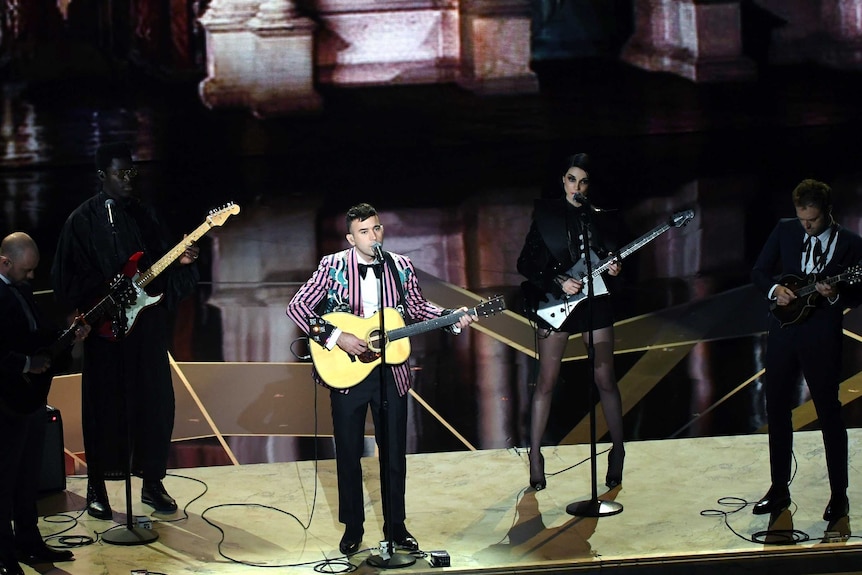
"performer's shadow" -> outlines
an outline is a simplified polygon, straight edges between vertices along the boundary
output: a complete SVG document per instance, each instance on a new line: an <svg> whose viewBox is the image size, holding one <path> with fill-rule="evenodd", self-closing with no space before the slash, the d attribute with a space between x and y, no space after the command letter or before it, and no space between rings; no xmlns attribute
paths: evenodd
<svg viewBox="0 0 862 575"><path fill-rule="evenodd" d="M516 506L516 514L514 522L503 540L478 552L477 557L485 556L489 559L499 560L504 557L511 561L526 559L531 561L542 560L570 560L574 558L591 559L593 555L589 541L596 529L598 518L572 517L561 525L554 527L546 527L535 492L529 488L522 495ZM606 500L616 496L617 490L604 495L601 499Z"/></svg>

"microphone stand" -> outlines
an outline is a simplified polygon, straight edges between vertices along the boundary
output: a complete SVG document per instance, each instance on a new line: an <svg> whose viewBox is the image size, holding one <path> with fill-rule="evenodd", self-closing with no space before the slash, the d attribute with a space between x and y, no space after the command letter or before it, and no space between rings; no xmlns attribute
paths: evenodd
<svg viewBox="0 0 862 575"><path fill-rule="evenodd" d="M592 494L589 500L578 501L570 504L566 507L566 512L571 515L581 517L598 517L614 515L622 512L623 506L618 502L612 500L606 501L598 498L597 481L595 402L595 351L593 337L593 267L591 248L589 241L589 233L591 225L591 214L594 208L585 197L579 195L576 199L583 207L581 215L581 236L583 240L583 256L586 268L587 320L587 352L589 373L588 402L590 407L591 479Z"/></svg>
<svg viewBox="0 0 862 575"><path fill-rule="evenodd" d="M378 284L378 300L380 363L378 367L380 382L380 411L378 419L380 443L380 461L383 463L380 476L384 521L389 531L386 536L384 555L370 555L366 561L371 566L385 569L405 567L414 564L416 560L411 554L394 554L395 544L391 536L393 529L391 495L390 435L391 431L388 420L389 408L387 397L386 358L386 351L387 339L385 327L384 288L385 260L381 245L374 246L378 262L375 267L379 267L379 274L375 274Z"/></svg>
<svg viewBox="0 0 862 575"><path fill-rule="evenodd" d="M126 298L120 298L121 302L117 309L118 315L112 321L113 334L117 340L119 349L120 367L120 374L125 386L123 396L125 406L127 426L126 433L126 467L124 471L126 508L126 522L125 529L109 530L102 534L101 538L108 543L128 546L148 544L157 540L159 536L156 531L135 526L132 508L131 474L132 460L132 423L133 419L128 385L124 376L125 368L125 336L128 325L125 304ZM110 204L106 202L109 218L113 233L115 252L119 260L117 245L117 232L113 219ZM123 290L131 290L132 279L124 278L113 285Z"/></svg>

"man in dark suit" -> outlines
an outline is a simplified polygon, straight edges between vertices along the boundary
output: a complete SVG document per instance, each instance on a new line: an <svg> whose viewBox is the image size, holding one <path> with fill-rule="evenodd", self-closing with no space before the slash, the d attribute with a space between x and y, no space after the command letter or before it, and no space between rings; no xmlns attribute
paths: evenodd
<svg viewBox="0 0 862 575"><path fill-rule="evenodd" d="M45 412L52 358L40 350L57 340L58 332L46 323L35 304L28 281L33 279L39 260L38 248L30 236L22 232L14 232L0 242L0 318L0 385L4 393L0 397L0 436L4 444L0 452L0 575L23 574L18 561L28 564L46 563L72 560L71 551L50 549L43 541L38 529L37 495L47 419ZM12 400L19 395L11 395L14 386L32 386L31 392L40 395L32 402L41 406L34 411L20 411L20 403ZM80 340L87 336L89 327L76 327L76 339Z"/></svg>
<svg viewBox="0 0 862 575"><path fill-rule="evenodd" d="M315 343L331 350L337 347L355 357L369 351L366 340L338 328L320 317L329 312L345 312L366 318L370 317L382 307L395 308L414 321L429 320L454 311L440 308L427 301L420 290L412 263L406 256L388 252L384 256L385 263L380 260L384 231L376 210L368 204L359 204L349 209L346 216L347 240L352 247L321 259L318 269L298 291L288 305L286 313ZM411 383L411 368L406 362L386 367L383 384L379 369L374 368L364 380L347 389L332 389L330 393L335 443L339 500L339 520L346 527L338 548L343 554L351 554L358 551L364 532L364 510L361 459L363 452L364 423L369 405L372 409L377 442L380 446L380 386L384 385L388 404L389 466L381 457L380 466L381 478L389 478L391 500L383 509L385 519L391 517L393 525L384 524L384 536L401 548L415 549L419 545L405 527L406 447L407 393ZM472 315L464 314L452 328L456 333L473 321ZM380 272L385 284L383 306L379 304L377 285ZM315 370L312 375L317 383L326 386Z"/></svg>
<svg viewBox="0 0 862 575"><path fill-rule="evenodd" d="M848 488L848 449L846 428L842 420L839 388L842 354L842 324L844 308L858 306L862 299L858 286L832 281L817 281L811 294L799 293L813 273L820 280L834 278L862 260L862 238L837 224L833 218L830 186L807 178L795 188L792 195L797 217L780 220L764 245L752 272L752 281L771 301L774 308L769 327L766 362L766 398L772 487L753 509L754 514L778 513L791 503L789 488L792 454L792 410L795 406L793 390L801 372L807 383L821 425L831 492L831 497L823 515L824 520L832 522L849 514ZM788 273L801 279L788 282ZM781 279L777 282L773 273L779 269Z"/></svg>

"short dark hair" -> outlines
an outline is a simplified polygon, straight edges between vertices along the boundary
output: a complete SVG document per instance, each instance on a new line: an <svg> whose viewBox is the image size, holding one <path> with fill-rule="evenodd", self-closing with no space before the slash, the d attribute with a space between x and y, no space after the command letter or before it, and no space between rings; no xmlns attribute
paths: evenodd
<svg viewBox="0 0 862 575"><path fill-rule="evenodd" d="M822 212L829 213L832 208L832 191L830 186L822 182L811 179L803 179L795 188L792 194L794 206L803 208L811 206L819 208Z"/></svg>
<svg viewBox="0 0 862 575"><path fill-rule="evenodd" d="M350 208L346 214L346 225L347 233L350 233L351 223L356 220L363 221L373 216L377 215L377 211L374 207L367 203L360 203Z"/></svg>
<svg viewBox="0 0 862 575"><path fill-rule="evenodd" d="M131 160L132 156L130 147L126 143L120 142L101 144L97 149L95 155L95 162L97 170L105 170L109 168L113 159L126 159Z"/></svg>

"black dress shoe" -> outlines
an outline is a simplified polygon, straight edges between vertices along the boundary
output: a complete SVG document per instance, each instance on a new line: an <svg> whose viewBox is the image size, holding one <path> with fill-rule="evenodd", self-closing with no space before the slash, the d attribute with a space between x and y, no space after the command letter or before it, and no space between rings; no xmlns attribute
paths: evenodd
<svg viewBox="0 0 862 575"><path fill-rule="evenodd" d="M846 494L836 495L833 494L823 514L823 519L827 521L832 522L849 515L849 501Z"/></svg>
<svg viewBox="0 0 862 575"><path fill-rule="evenodd" d="M0 559L0 575L24 575L24 573L17 561L12 557L4 557Z"/></svg>
<svg viewBox="0 0 862 575"><path fill-rule="evenodd" d="M157 512L174 512L178 509L176 501L168 494L160 480L144 480L141 493L141 501L146 504L153 506Z"/></svg>
<svg viewBox="0 0 862 575"><path fill-rule="evenodd" d="M87 491L87 510L88 514L96 518L101 519L108 520L112 518L112 512L106 491L104 480L88 480Z"/></svg>
<svg viewBox="0 0 862 575"><path fill-rule="evenodd" d="M407 530L403 523L396 526L393 532L392 542L395 544L396 548L409 551L415 551L419 549L419 545L418 542ZM388 528L384 525L384 537L388 539Z"/></svg>
<svg viewBox="0 0 862 575"><path fill-rule="evenodd" d="M358 551L365 531L361 528L347 527L343 535L339 544L339 549L342 554L347 555L352 555Z"/></svg>
<svg viewBox="0 0 862 575"><path fill-rule="evenodd" d="M40 540L40 541L32 545L23 546L16 549L16 554L19 561L28 565L32 565L46 563L52 563L70 561L74 559L73 553L68 550L53 549Z"/></svg>
<svg viewBox="0 0 862 575"><path fill-rule="evenodd" d="M754 506L752 513L756 515L779 513L790 506L791 500L788 488L779 488L772 486L768 491L764 497Z"/></svg>

